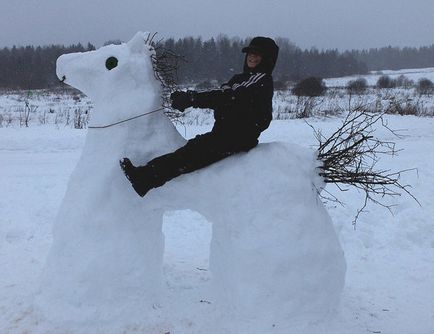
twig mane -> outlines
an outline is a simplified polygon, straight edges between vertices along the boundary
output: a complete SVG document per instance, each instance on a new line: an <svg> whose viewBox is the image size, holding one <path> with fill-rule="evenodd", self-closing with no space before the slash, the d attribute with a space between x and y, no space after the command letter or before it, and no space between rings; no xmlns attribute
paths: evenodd
<svg viewBox="0 0 434 334"><path fill-rule="evenodd" d="M173 92L178 89L178 70L180 61L185 61L185 59L171 50L166 48L163 43L163 39L156 41L154 40L157 34L157 33L149 34L145 42L147 45L155 50L155 54L151 55L151 59L155 78L161 83L162 89L162 105L170 110L166 112L170 119L175 120L179 118L180 114L181 113L171 110L170 95Z"/></svg>

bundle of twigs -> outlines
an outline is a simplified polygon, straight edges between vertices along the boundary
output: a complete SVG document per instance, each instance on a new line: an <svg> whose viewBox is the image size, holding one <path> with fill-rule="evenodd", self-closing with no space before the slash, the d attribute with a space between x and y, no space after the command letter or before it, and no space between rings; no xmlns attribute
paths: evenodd
<svg viewBox="0 0 434 334"><path fill-rule="evenodd" d="M166 113L172 120L176 120L181 114L170 109L171 103L169 95L177 89L178 76L177 73L180 61L185 61L183 57L177 54L171 50L164 47L162 40L154 41L156 34L155 32L153 35L149 35L146 43L155 49L155 53L151 58L156 79L160 81L162 89L162 105L169 109Z"/></svg>
<svg viewBox="0 0 434 334"><path fill-rule="evenodd" d="M382 199L390 196L394 197L406 193L416 200L409 190L410 186L400 183L401 174L407 170L395 172L385 169L375 169L381 155L395 155L397 151L394 142L380 140L374 136L374 125L379 122L394 135L399 135L389 128L383 117L384 113L374 114L355 110L349 112L340 128L326 138L320 131L315 130L316 137L319 142L318 158L322 163L319 174L323 177L325 182L336 184L340 190L346 191L348 186L352 186L364 192L364 202L362 207L357 213L353 223L356 222L360 214L366 207L368 201L381 205L391 211L392 206L384 203Z"/></svg>

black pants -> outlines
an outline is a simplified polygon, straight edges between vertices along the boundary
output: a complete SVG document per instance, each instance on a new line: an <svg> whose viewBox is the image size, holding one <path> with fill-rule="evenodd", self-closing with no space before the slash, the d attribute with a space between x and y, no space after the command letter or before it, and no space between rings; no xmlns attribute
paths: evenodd
<svg viewBox="0 0 434 334"><path fill-rule="evenodd" d="M158 187L170 180L182 174L185 174L203 168L238 152L245 152L256 146L258 142L257 138L243 139L242 141L238 140L232 136L213 132L209 132L202 135L199 135L187 142L184 146L173 152L156 158L150 161L144 166L139 167L143 182L153 188Z"/></svg>

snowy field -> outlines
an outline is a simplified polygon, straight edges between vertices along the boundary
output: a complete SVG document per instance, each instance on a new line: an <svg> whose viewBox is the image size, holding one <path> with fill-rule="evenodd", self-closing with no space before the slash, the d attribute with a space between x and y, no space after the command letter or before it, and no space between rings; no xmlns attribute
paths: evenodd
<svg viewBox="0 0 434 334"><path fill-rule="evenodd" d="M325 203L347 260L346 282L338 312L320 321L315 314L301 311L307 302L320 300L312 291L325 295L330 284L323 284L320 289L291 293L290 303L296 304L297 314L288 321L286 307L283 318L278 316L280 302L266 305L266 298L261 298L263 305L250 305L254 311L241 319L234 313L221 313L208 291L213 288L210 269L211 224L199 213L188 210L165 212L163 228L165 239L163 278L164 292L161 301L144 312L135 304L121 303L122 297L138 297L143 281L159 270L141 270L144 276L136 276L137 268L134 259L142 257L143 238L135 238L139 248L132 247L136 229L122 229L117 222L126 224L123 202L126 197L137 204L134 219L141 217L143 205L129 187L111 193L110 199L97 185L98 193L91 192L95 185L86 183L88 170L79 175L75 194L65 206L85 219L72 219L69 225L61 219L53 239L53 227L71 175L84 148L89 118L97 119L121 111L131 112L133 107L141 108L141 104L127 105L120 100L117 108L109 105L97 110L86 96L71 90L20 92L3 92L0 96L0 187L3 191L0 204L0 333L64 334L71 333L221 334L354 333L409 333L432 334L434 330L434 234L433 181L434 117L413 117L434 114L433 96L417 94L415 88L380 90L371 87L365 95L349 96L344 88L330 89L325 96L312 99L298 99L287 92L277 92L274 101L275 120L260 138L262 143L281 141L314 149L317 143L311 126L328 136L340 126L346 110L366 110L387 113L386 118L389 128L394 129L399 137L380 126L376 133L381 140L396 142L399 156L385 156L379 163L380 168L396 171L411 169L402 175L401 184L410 185L421 206L409 196L383 199L387 205L393 205L393 216L383 207L369 205L354 227L353 219L363 204L363 194L350 190L343 193L330 184L326 190L343 202L343 206L331 202ZM71 311L85 309L92 294L106 296L100 291L116 291L112 284L90 284L105 278L114 278L113 285L136 280L133 294L121 294L114 305L122 307L117 314L129 315L107 321L104 305L97 303L95 318L73 322L52 322L35 306L34 297L41 284L40 278L53 240L58 247L51 248L51 259L60 259L45 278L58 277L57 284L47 284L41 288L46 291L52 286L70 297L79 296ZM268 223L282 222L279 227L303 226L290 237L306 232L291 243L294 252L290 251L301 273L294 273L300 282L280 278L270 273L293 272L279 267L266 272L273 289L253 288L243 298L254 296L259 291L284 291L291 286L302 286L311 277L340 277L309 275L303 270L315 267L313 258L300 254L329 253L321 246L327 234L315 240L316 229L309 229L313 220L296 218L318 206L314 195L314 205L306 206L303 191L284 202L292 207L293 220L287 211L270 219L259 219ZM207 131L213 126L210 111L189 110L176 123L179 132L187 139ZM83 264L99 264L99 238L110 244L104 253L109 255L122 231L128 235L119 248L128 254L128 261L106 261L103 268ZM273 184L271 193L290 195L283 179L291 180L283 171L289 158L274 154L271 164L280 166L278 184L275 175L256 174ZM100 224L98 233L76 233L76 226L93 226L94 214L98 217L107 217L116 232L112 239L105 240L108 225ZM255 265L262 253L282 252L286 263L287 243L283 247L261 248L261 242L284 240L272 225L279 239L266 239L264 230L255 241ZM230 211L240 227L262 211L245 201L250 213L237 207ZM264 159L242 165L239 156L236 182L245 182L237 187L243 190L249 167L260 165ZM387 73L393 77L403 74L416 81L420 76L432 79L433 69ZM212 166L196 175L194 189L200 188L198 175L206 175L204 188L208 196L209 178L222 176ZM166 184L158 193L170 198L173 189L185 183L179 179ZM99 148L87 153L90 160L105 150L100 139L94 142ZM236 275L247 261L241 261L222 274ZM225 249L225 240L232 242L231 233L225 232L224 237L213 246ZM118 265L132 262L132 268L119 277ZM332 268L338 257L333 255L330 261L317 261L323 267ZM101 194L95 212L86 205L95 202L90 194ZM349 78L340 78L326 84L343 87ZM134 128L142 135L144 122L137 121L128 131ZM64 278L58 268L63 265L71 282L63 284ZM71 245L72 258L64 257L64 244ZM62 307L53 313L73 320ZM118 176L117 165L110 172L110 180ZM265 145L246 155L247 159L264 149ZM251 275L245 275L240 285L245 288ZM222 257L223 269L233 259ZM218 178L214 186L229 187ZM138 230L150 230L137 220ZM376 81L380 74L376 73L367 82ZM90 269L92 276L80 275ZM106 132L104 143L112 139ZM86 261L96 254L96 262ZM288 208L268 202L269 206ZM136 92L142 101L142 89ZM56 299L47 299L49 307ZM101 178L101 185L106 185L106 178ZM155 245L144 254L159 248ZM104 174L101 169L94 180ZM308 241L295 246L297 240ZM139 35L136 43L144 43ZM76 253L75 245L83 246Z"/></svg>
<svg viewBox="0 0 434 334"><path fill-rule="evenodd" d="M374 86L381 75L388 75L392 79L396 79L400 76L403 75L409 79L417 82L421 78L426 78L434 82L434 68L422 68L420 69L411 69L393 70L373 71L366 75L359 75L351 76L336 78L324 79L325 82L328 87L334 87L345 86L350 81L361 77L367 80L368 85Z"/></svg>
<svg viewBox="0 0 434 334"><path fill-rule="evenodd" d="M395 71L387 70L379 72L372 72L366 75L324 79L326 86L330 88L325 95L311 99L302 98L298 99L288 91L276 91L274 99L274 119L287 119L300 118L302 113L306 113L308 117L316 115L320 116L337 115L348 109L349 105L354 109L362 106L365 110L385 112L389 114L407 114L427 116L434 116L434 99L432 94L419 95L415 86L405 88L381 89L374 88L380 75L387 75L394 80L403 75L416 85L420 78L426 78L434 82L434 68L423 68L421 69L407 69ZM58 128L86 128L88 124L93 107L92 101L86 96L75 90L68 88L63 88L55 91L40 90L32 91L0 91L0 127L19 127L53 125ZM212 123L212 118L209 114L204 117L203 111L194 110L189 112L189 116L181 120L186 124L197 126ZM361 77L365 78L369 86L364 94L350 96L345 88L348 82ZM194 90L194 85L185 88Z"/></svg>
<svg viewBox="0 0 434 334"><path fill-rule="evenodd" d="M24 128L14 127L0 128L0 188L2 192L0 206L0 333L171 333L199 333L197 324L208 317L213 308L201 293L209 280L208 262L211 225L196 212L184 211L169 212L165 217L164 226L166 245L164 257L164 278L167 289L165 298L169 309L155 311L174 315L170 321L163 317L159 326L150 328L143 324L133 324L126 328L106 328L102 325L89 325L85 328L59 328L35 314L31 302L52 238L51 227L65 191L68 179L80 155L87 131L49 125ZM434 182L434 119L409 116L386 116L390 127L399 130L402 137L396 138L383 129L378 129L378 137L395 141L401 151L399 156L383 158L382 165L397 170L417 168L417 172L409 172L403 175L402 183L413 185L412 192L418 199L422 207L407 196L396 199L393 216L381 207L369 206L366 213L362 214L355 230L351 222L362 203L362 195L352 191L341 193L331 186L326 188L345 203L344 207L327 204L345 254L347 265L347 276L339 313L330 322L302 324L296 322L285 329L284 333L350 333L433 334L434 330L434 194L432 186ZM261 142L284 141L308 147L316 145L312 130L303 120L282 120L274 122L261 138ZM328 134L339 126L341 118L315 118L308 121ZM178 129L187 138L208 130L210 124L201 126L183 126ZM207 333L218 334L211 321ZM184 300L183 304L170 305L170 300ZM281 333L278 325L269 333Z"/></svg>

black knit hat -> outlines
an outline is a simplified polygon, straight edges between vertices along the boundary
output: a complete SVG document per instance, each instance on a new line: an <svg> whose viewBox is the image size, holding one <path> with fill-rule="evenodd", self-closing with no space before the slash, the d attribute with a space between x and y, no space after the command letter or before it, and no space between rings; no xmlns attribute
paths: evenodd
<svg viewBox="0 0 434 334"><path fill-rule="evenodd" d="M252 39L249 46L243 48L242 51L243 53L247 53L251 52L260 54L262 57L262 61L255 70L270 73L272 72L276 63L279 49L274 40L270 38L258 36ZM245 61L244 70L249 70Z"/></svg>

